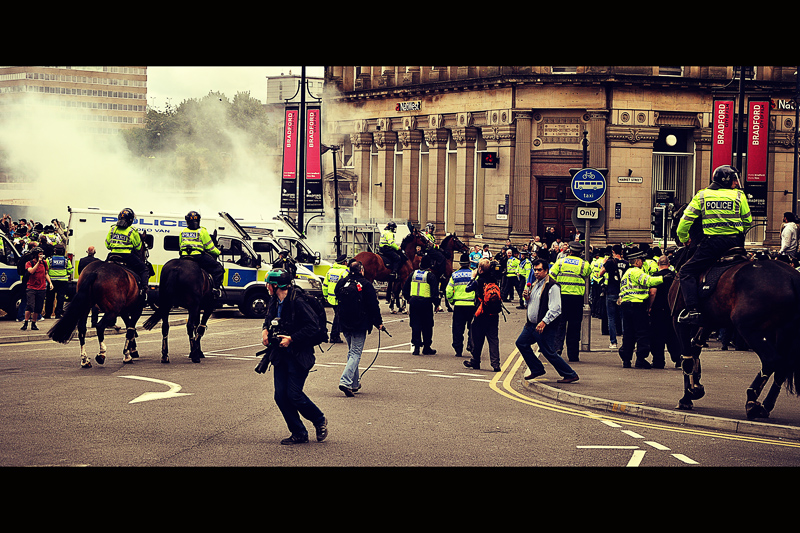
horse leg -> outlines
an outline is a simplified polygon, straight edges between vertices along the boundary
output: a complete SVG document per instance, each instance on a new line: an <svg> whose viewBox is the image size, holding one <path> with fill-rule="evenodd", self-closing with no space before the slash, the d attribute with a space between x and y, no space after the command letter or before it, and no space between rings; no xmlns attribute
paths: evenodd
<svg viewBox="0 0 800 533"><path fill-rule="evenodd" d="M123 350L123 364L129 364L133 363L134 355L132 354L136 353L136 357L138 357L138 352L136 352L136 330L135 326L136 322L133 317L127 316L123 318L126 326L126 341Z"/></svg>
<svg viewBox="0 0 800 533"><path fill-rule="evenodd" d="M778 391L770 391L772 407L768 410L758 400L769 379L780 367L778 360L778 354L773 344L763 337L763 333L744 327L738 329L742 337L756 353L761 361L761 369L746 392L746 401L745 408L748 419L761 418L767 418L771 409L774 405L775 399ZM782 378L778 383L778 389L783 382ZM780 373L784 379L786 374Z"/></svg>
<svg viewBox="0 0 800 533"><path fill-rule="evenodd" d="M189 356L193 363L199 363L201 358L200 354L198 330L199 326L199 309L189 309L189 317L187 323L187 333L189 338L190 348L190 352Z"/></svg>
<svg viewBox="0 0 800 533"><path fill-rule="evenodd" d="M85 320L78 320L78 336L80 344L81 368L91 368L92 366L91 360L89 359L87 355L85 343L86 333L87 329Z"/></svg>
<svg viewBox="0 0 800 533"><path fill-rule="evenodd" d="M207 323L213 310L209 308L203 309L203 310L200 322L196 329L195 339L197 344L197 351L199 355L199 358L204 358L201 346L201 340L207 328Z"/></svg>
<svg viewBox="0 0 800 533"><path fill-rule="evenodd" d="M96 362L101 365L105 363L107 349L106 345L104 341L104 327L98 321L98 325L96 328L97 335L99 347L99 351L95 358Z"/></svg>
<svg viewBox="0 0 800 533"><path fill-rule="evenodd" d="M693 407L693 400L702 398L705 394L704 387L700 382L701 372L700 354L707 335L702 328L693 335L691 329L684 326L679 326L675 329L679 336L681 346L682 356L681 369L682 367L684 382L684 395L680 398L676 408L682 410L691 410Z"/></svg>
<svg viewBox="0 0 800 533"><path fill-rule="evenodd" d="M169 324L168 315L162 319L162 346L161 351L162 355L161 362L164 364L170 364L169 355L168 341L169 329Z"/></svg>

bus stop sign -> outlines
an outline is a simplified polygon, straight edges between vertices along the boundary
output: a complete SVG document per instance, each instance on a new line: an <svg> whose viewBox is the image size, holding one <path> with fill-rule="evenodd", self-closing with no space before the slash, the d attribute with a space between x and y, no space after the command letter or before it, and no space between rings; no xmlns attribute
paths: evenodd
<svg viewBox="0 0 800 533"><path fill-rule="evenodd" d="M603 173L599 170L591 168L583 168L573 173L571 184L571 190L576 199L582 202L587 203L596 202L604 196L607 186L606 179Z"/></svg>

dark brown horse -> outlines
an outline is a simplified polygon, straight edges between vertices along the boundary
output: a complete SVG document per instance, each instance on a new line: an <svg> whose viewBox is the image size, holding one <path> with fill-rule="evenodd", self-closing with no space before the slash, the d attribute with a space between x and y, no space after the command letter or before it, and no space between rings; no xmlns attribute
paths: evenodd
<svg viewBox="0 0 800 533"><path fill-rule="evenodd" d="M387 282L387 294L386 298L389 303L390 309L395 314L395 303L400 311L404 310L406 304L401 298L401 288L414 269L411 258L416 257L417 246L425 247L429 244L427 240L415 227L403 240L400 245L401 253L405 255L406 260L398 269L396 279L392 279L392 272L385 264L383 258L378 254L367 251L361 252L353 258L364 265L364 276L371 281L380 281Z"/></svg>
<svg viewBox="0 0 800 533"><path fill-rule="evenodd" d="M96 328L100 350L95 359L98 364L104 364L106 357L106 346L104 342L104 329L113 326L117 317L122 317L126 327L126 340L123 350L123 363L128 364L138 357L136 345L136 324L142 314L144 306L144 299L139 290L138 277L123 265L108 261L94 261L84 268L78 279L76 293L63 315L48 332L48 336L56 342L68 344L77 326L81 353L81 367L90 369L92 365L85 348L86 324L91 309L96 305L104 315L98 322ZM152 247L152 235L144 235L142 239L145 244L141 252L141 258L146 258L147 249Z"/></svg>
<svg viewBox="0 0 800 533"><path fill-rule="evenodd" d="M162 363L169 363L168 337L169 333L169 315L172 307L183 307L189 312L186 328L190 344L190 359L197 364L204 356L201 347L201 339L206 329L208 320L216 307L212 290L212 281L209 275L194 261L189 258L175 258L167 262L161 271L157 309L143 325L144 329L151 330L158 322L162 320Z"/></svg>
<svg viewBox="0 0 800 533"><path fill-rule="evenodd" d="M723 328L734 328L756 353L761 362L761 369L746 392L745 410L748 419L768 417L775 405L780 389L784 384L789 393L797 394L800 383L800 338L796 335L800 328L800 273L784 262L775 260L754 261L741 257L738 261L734 258L722 258L731 264L720 274L725 265L717 263L704 275L707 279L701 286L718 277L715 288L709 296L701 295L700 307L704 322L700 327L677 324L677 317L684 307L679 280L672 283L668 297L672 312L673 323L681 345L684 380L684 396L679 400L678 409L692 409L692 401L704 397L705 391L700 381L701 373L700 356L701 348L711 332ZM771 376L773 383L762 405L758 399Z"/></svg>
<svg viewBox="0 0 800 533"><path fill-rule="evenodd" d="M454 270L453 265L456 260L455 253L461 254L469 251L469 249L464 243L459 240L455 234L448 234L441 242L439 246L439 251L445 257L444 268L441 272L438 272L440 285L439 290L439 295L444 295L446 287ZM450 305L446 298L444 300L448 309L450 309ZM419 260L414 265L416 269L419 264Z"/></svg>

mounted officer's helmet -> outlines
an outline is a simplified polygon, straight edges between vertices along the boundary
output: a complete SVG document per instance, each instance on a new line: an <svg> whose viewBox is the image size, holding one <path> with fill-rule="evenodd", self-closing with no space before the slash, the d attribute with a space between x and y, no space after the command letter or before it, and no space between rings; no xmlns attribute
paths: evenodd
<svg viewBox="0 0 800 533"><path fill-rule="evenodd" d="M291 276L286 270L279 268L270 271L267 276L266 283L270 284L278 288L286 288L292 285L292 281Z"/></svg>
<svg viewBox="0 0 800 533"><path fill-rule="evenodd" d="M713 173L712 182L716 183L725 188L733 188L733 183L740 180L740 176L739 172L736 168L729 165L723 165L716 168Z"/></svg>
<svg viewBox="0 0 800 533"><path fill-rule="evenodd" d="M392 221L391 221L387 224L386 229L393 231L395 231L397 227L396 223Z"/></svg>
<svg viewBox="0 0 800 533"><path fill-rule="evenodd" d="M191 211L184 217L187 223L187 227L192 230L199 230L201 217L199 213L195 211Z"/></svg>
<svg viewBox="0 0 800 533"><path fill-rule="evenodd" d="M117 226L121 228L126 228L132 225L135 219L135 214L132 209L128 208L124 208L118 215L118 219Z"/></svg>
<svg viewBox="0 0 800 533"><path fill-rule="evenodd" d="M434 224L429 222L429 223L426 224L426 230L429 232L434 232L435 230L435 226Z"/></svg>

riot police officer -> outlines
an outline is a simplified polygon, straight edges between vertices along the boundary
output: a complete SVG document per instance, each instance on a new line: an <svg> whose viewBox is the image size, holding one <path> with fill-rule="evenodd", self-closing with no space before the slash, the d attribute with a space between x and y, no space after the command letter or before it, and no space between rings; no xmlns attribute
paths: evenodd
<svg viewBox="0 0 800 533"><path fill-rule="evenodd" d="M392 275L396 276L398 269L403 262L403 258L401 254L399 245L396 241L395 234L397 226L395 222L390 221L382 232L380 240L380 253L390 261Z"/></svg>
<svg viewBox="0 0 800 533"><path fill-rule="evenodd" d="M704 236L697 246L693 255L679 270L680 287L686 306L685 310L678 316L678 323L700 325L702 317L699 309L698 276L732 248L744 246L744 236L752 223L752 217L746 196L739 188L739 171L730 165L721 165L714 170L711 185L696 194L684 211L677 229L677 236L680 241L686 243L689 238L689 230L695 220L700 219Z"/></svg>
<svg viewBox="0 0 800 533"><path fill-rule="evenodd" d="M180 257L193 260L205 271L211 275L214 287L213 289L215 297L219 297L224 275L224 268L216 259L221 253L213 241L206 228L200 225L201 217L197 211L190 211L185 217L187 225L179 234L179 249Z"/></svg>
<svg viewBox="0 0 800 533"><path fill-rule="evenodd" d="M116 224L112 225L107 235L105 242L106 247L109 251L109 256L114 255L139 277L139 286L140 292L147 300L147 283L149 279L149 266L141 259L139 254L142 250L144 245L137 229L132 226L135 219L135 214L131 208L124 208L118 215L118 220Z"/></svg>
<svg viewBox="0 0 800 533"><path fill-rule="evenodd" d="M433 355L437 351L431 348L434 322L434 302L439 301L438 280L432 271L431 259L426 254L420 262L420 269L415 271L408 279L403 289L404 296L409 303L409 321L412 331L411 342L414 347L413 355L419 355L421 346L423 355Z"/></svg>

